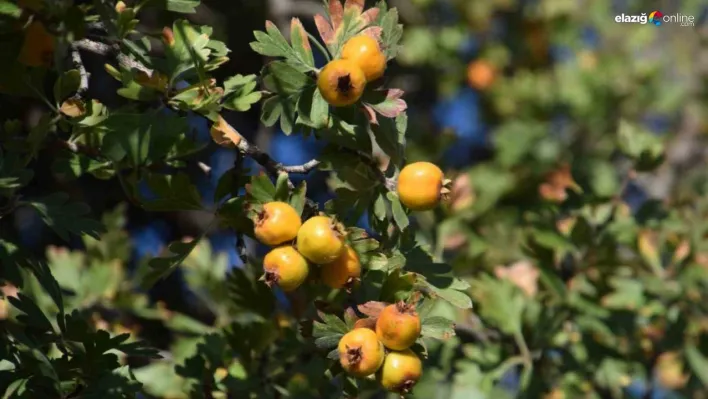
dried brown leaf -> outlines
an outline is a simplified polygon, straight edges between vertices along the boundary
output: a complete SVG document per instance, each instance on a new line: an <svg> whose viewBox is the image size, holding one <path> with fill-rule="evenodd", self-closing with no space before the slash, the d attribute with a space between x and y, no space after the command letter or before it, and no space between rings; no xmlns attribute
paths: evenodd
<svg viewBox="0 0 708 399"><path fill-rule="evenodd" d="M374 301L370 301L365 303L358 306L358 310L362 313L370 317L377 318L382 310L388 305L383 302Z"/></svg>

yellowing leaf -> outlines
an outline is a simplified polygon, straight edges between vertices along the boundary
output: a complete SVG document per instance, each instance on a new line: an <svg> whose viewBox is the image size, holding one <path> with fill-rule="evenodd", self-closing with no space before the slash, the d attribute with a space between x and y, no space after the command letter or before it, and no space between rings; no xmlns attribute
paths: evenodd
<svg viewBox="0 0 708 399"><path fill-rule="evenodd" d="M210 130L210 133L215 143L223 147L234 148L238 145L241 140L241 135L230 125L222 118L224 117L219 116L218 121L214 124Z"/></svg>
<svg viewBox="0 0 708 399"><path fill-rule="evenodd" d="M74 98L70 98L61 103L60 111L65 115L73 118L82 116L86 113L86 109L85 105L82 100Z"/></svg>

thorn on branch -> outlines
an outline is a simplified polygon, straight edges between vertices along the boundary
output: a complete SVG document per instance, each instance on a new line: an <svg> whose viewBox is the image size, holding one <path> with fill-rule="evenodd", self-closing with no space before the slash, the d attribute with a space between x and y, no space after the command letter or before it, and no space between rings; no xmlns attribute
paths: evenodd
<svg viewBox="0 0 708 399"><path fill-rule="evenodd" d="M212 168L208 165L200 161L200 162L197 163L198 167L207 175L210 175Z"/></svg>

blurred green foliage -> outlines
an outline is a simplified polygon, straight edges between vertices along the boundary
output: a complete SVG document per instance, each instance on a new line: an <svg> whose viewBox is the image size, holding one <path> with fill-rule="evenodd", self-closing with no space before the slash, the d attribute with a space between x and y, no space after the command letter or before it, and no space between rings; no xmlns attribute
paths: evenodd
<svg viewBox="0 0 708 399"><path fill-rule="evenodd" d="M696 16L696 26L615 23L615 15L648 13L655 10L640 2L543 0L539 1L403 0L377 3L378 15L363 13L357 1L326 9L344 22L318 26L322 44L296 19L282 27L271 23L244 41L270 61L260 74L216 79L212 74L229 60L228 45L212 36L214 29L182 18L200 9L198 0L137 1L118 7L111 1L95 1L92 6L29 0L17 4L0 0L3 59L14 60L0 65L0 93L9 98L32 98L46 106L44 115L29 126L17 116L4 121L0 133L0 219L30 208L63 240L79 237L83 250L50 245L42 255L26 252L10 235L0 237L0 390L5 398L134 397L183 398L270 397L382 397L374 381L344 376L332 348L377 301L417 300L424 331L413 349L426 360L423 375L410 398L623 398L670 392L677 397L704 398L708 384L708 261L705 140L708 126L705 59L706 5L697 0L657 6L664 12ZM176 241L132 270L124 204L93 220L89 208L63 192L22 192L36 175L32 163L41 155L53 156L54 174L67 183L85 175L120 183L127 202L151 212L205 211L212 222L252 237L252 213L266 201L287 201L306 218L322 210L347 223L348 240L366 268L361 285L352 293L312 285L288 296L285 308L261 280L261 258L247 257L244 268L235 268L201 236ZM384 87L368 87L360 108L330 109L315 87L315 52L336 57L343 41L371 25L379 30L390 64ZM293 184L284 167L250 144L220 116L227 111L244 112L259 105L262 124L279 127L287 134L312 135L327 144L316 168L330 173L329 185L336 197L318 210L308 198L307 183ZM165 172L183 169L190 156L205 149L193 140L185 114L210 119L214 141L255 159L267 173L248 177L238 164L218 182L216 209L208 209L188 174ZM423 159L446 165L464 155L470 159L445 171L453 181L448 201L433 211L410 214L391 186L403 164ZM78 51L108 55L105 68L127 105L109 107L85 96L84 67L71 58ZM151 301L145 290L177 270L184 277L188 299L213 317L205 318ZM141 12L152 7L182 15L162 34L140 32ZM30 17L47 25L51 44L32 41L30 48L50 54L21 55L26 42L5 39L7 31L28 38ZM489 156L473 160L470 152L448 152L483 133ZM431 97L456 109L435 121ZM351 225L366 211L376 238ZM85 29L100 22L106 43L92 41Z"/></svg>

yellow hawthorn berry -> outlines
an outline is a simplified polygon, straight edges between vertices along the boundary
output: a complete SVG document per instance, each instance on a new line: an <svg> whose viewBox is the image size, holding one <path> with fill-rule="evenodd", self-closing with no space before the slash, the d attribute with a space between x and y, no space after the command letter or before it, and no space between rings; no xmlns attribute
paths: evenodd
<svg viewBox="0 0 708 399"><path fill-rule="evenodd" d="M444 182L444 175L441 169L434 164L427 162L417 162L405 166L401 171L398 178L397 191L400 199L403 204L410 209L416 211L422 211L432 209L438 205L443 195L447 190L443 188Z"/></svg>
<svg viewBox="0 0 708 399"><path fill-rule="evenodd" d="M422 374L422 361L412 350L408 349L403 351L395 351L388 353L378 374L379 383L388 391L404 394L409 393L420 378Z"/></svg>
<svg viewBox="0 0 708 399"><path fill-rule="evenodd" d="M420 335L421 331L421 322L419 317L413 306L402 301L395 304L386 306L381 312L376 323L376 333L378 338L388 349L397 350L403 350L408 348L413 345Z"/></svg>
<svg viewBox="0 0 708 399"><path fill-rule="evenodd" d="M304 222L297 233L297 247L299 252L306 258L312 262L321 265L330 263L336 260L342 253L344 249L343 233L341 231L341 227L330 218L326 216L315 216Z"/></svg>
<svg viewBox="0 0 708 399"><path fill-rule="evenodd" d="M22 45L18 59L21 64L32 67L37 67L42 66L49 67L52 63L55 46L55 38L46 29L42 22L35 20L29 26L25 32L24 41Z"/></svg>
<svg viewBox="0 0 708 399"><path fill-rule="evenodd" d="M305 280L309 273L309 267L307 262L303 256L292 246L283 246L272 249L264 258L263 265L265 273L264 277L266 282L269 286L278 285L283 291L288 292L293 291L299 287Z"/></svg>
<svg viewBox="0 0 708 399"><path fill-rule="evenodd" d="M332 288L341 288L351 283L361 275L361 264L358 255L351 246L345 245L345 249L339 257L333 262L323 265L321 272L321 278L324 284Z"/></svg>
<svg viewBox="0 0 708 399"><path fill-rule="evenodd" d="M262 209L257 215L255 219L254 233L256 238L263 244L271 246L276 246L295 239L302 223L300 216L294 208L286 202L275 201L264 204Z"/></svg>
<svg viewBox="0 0 708 399"><path fill-rule="evenodd" d="M365 377L374 374L381 366L384 360L384 347L378 340L375 333L372 330L364 328L356 328L343 336L339 341L338 348L340 362L344 370L349 374L356 377Z"/></svg>
<svg viewBox="0 0 708 399"><path fill-rule="evenodd" d="M386 68L386 58L379 46L377 40L367 35L358 35L347 41L342 48L341 58L352 61L358 65L363 71L368 82L375 81L383 76Z"/></svg>
<svg viewBox="0 0 708 399"><path fill-rule="evenodd" d="M317 82L318 88L324 99L330 104L336 107L341 107L351 105L357 102L363 94L366 83L366 78L364 73L360 67L352 61L339 59L329 62L319 73Z"/></svg>
<svg viewBox="0 0 708 399"><path fill-rule="evenodd" d="M467 71L467 81L470 87L481 91L489 88L494 82L496 73L494 67L489 62L481 60L473 61L468 64Z"/></svg>

